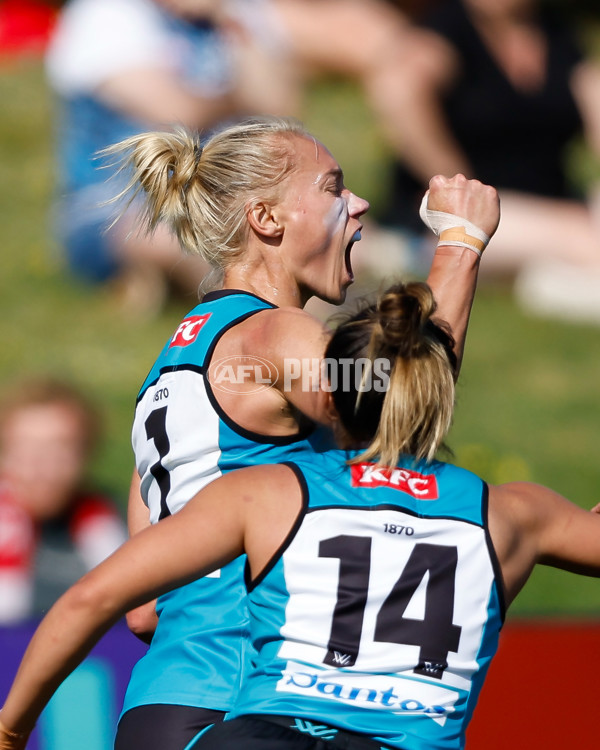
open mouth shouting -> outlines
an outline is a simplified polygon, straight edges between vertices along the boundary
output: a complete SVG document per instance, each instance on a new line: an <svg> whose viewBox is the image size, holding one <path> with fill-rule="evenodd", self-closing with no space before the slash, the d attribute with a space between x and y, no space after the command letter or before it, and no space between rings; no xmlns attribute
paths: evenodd
<svg viewBox="0 0 600 750"><path fill-rule="evenodd" d="M354 275L351 262L351 252L353 247L356 242L360 241L361 237L361 231L359 228L354 234L351 239L346 248L345 255L345 262L346 270L349 276L351 281L354 281Z"/></svg>

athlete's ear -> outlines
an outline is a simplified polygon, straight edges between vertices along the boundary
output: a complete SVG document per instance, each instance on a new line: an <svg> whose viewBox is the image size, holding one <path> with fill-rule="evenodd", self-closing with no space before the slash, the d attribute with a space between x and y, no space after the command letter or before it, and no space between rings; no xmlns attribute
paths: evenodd
<svg viewBox="0 0 600 750"><path fill-rule="evenodd" d="M256 233L264 237L280 237L283 233L284 228L278 213L274 207L265 202L258 202L251 205L247 211L247 219L250 226Z"/></svg>
<svg viewBox="0 0 600 750"><path fill-rule="evenodd" d="M327 422L333 433L337 446L343 449L353 447L353 441L346 431L341 422L338 411L335 407L332 391L322 387L321 392L323 400L323 413L326 415L328 422ZM328 388L328 384L325 380L325 387Z"/></svg>
<svg viewBox="0 0 600 750"><path fill-rule="evenodd" d="M339 422L339 416L334 404L332 389L331 391L330 389L328 381L324 378L324 388L323 386L322 391L324 402L324 412L330 424L334 425Z"/></svg>

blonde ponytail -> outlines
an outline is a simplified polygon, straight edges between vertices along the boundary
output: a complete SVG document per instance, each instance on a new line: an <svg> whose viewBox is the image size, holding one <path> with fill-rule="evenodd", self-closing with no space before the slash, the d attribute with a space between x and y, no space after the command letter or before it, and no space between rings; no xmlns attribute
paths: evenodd
<svg viewBox="0 0 600 750"><path fill-rule="evenodd" d="M177 128L172 132L151 132L135 135L100 152L102 157L115 157L120 172L129 176L128 185L113 201L128 199L127 206L141 193L144 197L144 210L140 220L143 229L152 233L160 222L168 225L177 237L183 250L201 256L216 268L224 269L242 253L247 230L246 215L249 206L256 200L276 200L278 186L295 165L292 137L312 138L300 123L291 118L264 117L245 120L215 133L203 144L199 135L183 128Z"/></svg>
<svg viewBox="0 0 600 750"><path fill-rule="evenodd" d="M419 459L433 460L451 426L455 398L454 379L456 365L450 336L431 320L435 310L435 302L430 288L425 283L414 282L390 287L375 304L355 315L337 328L327 349L326 358L351 358L353 362L368 360L371 372L382 369L382 363L387 363L388 382L385 389L361 389L361 379L347 381L353 387L345 392L340 389L334 391L334 402L345 430L357 444L368 445L356 460L376 460L383 465L394 466L401 454L410 454Z"/></svg>

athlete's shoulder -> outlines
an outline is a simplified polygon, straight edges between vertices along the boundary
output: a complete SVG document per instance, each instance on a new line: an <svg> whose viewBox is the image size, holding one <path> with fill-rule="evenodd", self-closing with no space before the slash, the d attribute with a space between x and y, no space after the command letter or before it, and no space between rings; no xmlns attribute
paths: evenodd
<svg viewBox="0 0 600 750"><path fill-rule="evenodd" d="M259 314L243 322L239 330L240 334L244 336L244 340L248 349L259 349L277 359L285 356L308 357L322 357L328 340L330 336L330 330L316 318L303 310L291 307L283 307L263 311Z"/></svg>

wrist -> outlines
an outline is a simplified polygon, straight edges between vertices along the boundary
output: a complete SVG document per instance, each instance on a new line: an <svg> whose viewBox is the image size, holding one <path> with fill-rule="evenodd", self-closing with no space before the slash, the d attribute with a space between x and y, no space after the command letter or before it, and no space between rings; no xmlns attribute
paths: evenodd
<svg viewBox="0 0 600 750"><path fill-rule="evenodd" d="M462 245L452 244L447 244L441 239L435 247L434 257L432 262L442 263L445 265L451 264L463 268L471 268L478 269L481 261L481 255L472 251L472 249Z"/></svg>
<svg viewBox="0 0 600 750"><path fill-rule="evenodd" d="M6 726L2 720L2 718L0 715L0 734L3 734L11 739L18 740L25 740L31 732L21 732L10 729Z"/></svg>
<svg viewBox="0 0 600 750"><path fill-rule="evenodd" d="M467 248L472 251L480 258L484 250L487 245L487 241L481 238L467 233L465 227L457 226L441 231L438 245L461 247Z"/></svg>
<svg viewBox="0 0 600 750"><path fill-rule="evenodd" d="M453 246L466 248L480 258L485 248L490 241L490 237L479 227L467 219L458 215L446 212L429 209L428 205L429 191L424 196L420 208L420 216L425 225L439 238L438 246Z"/></svg>

